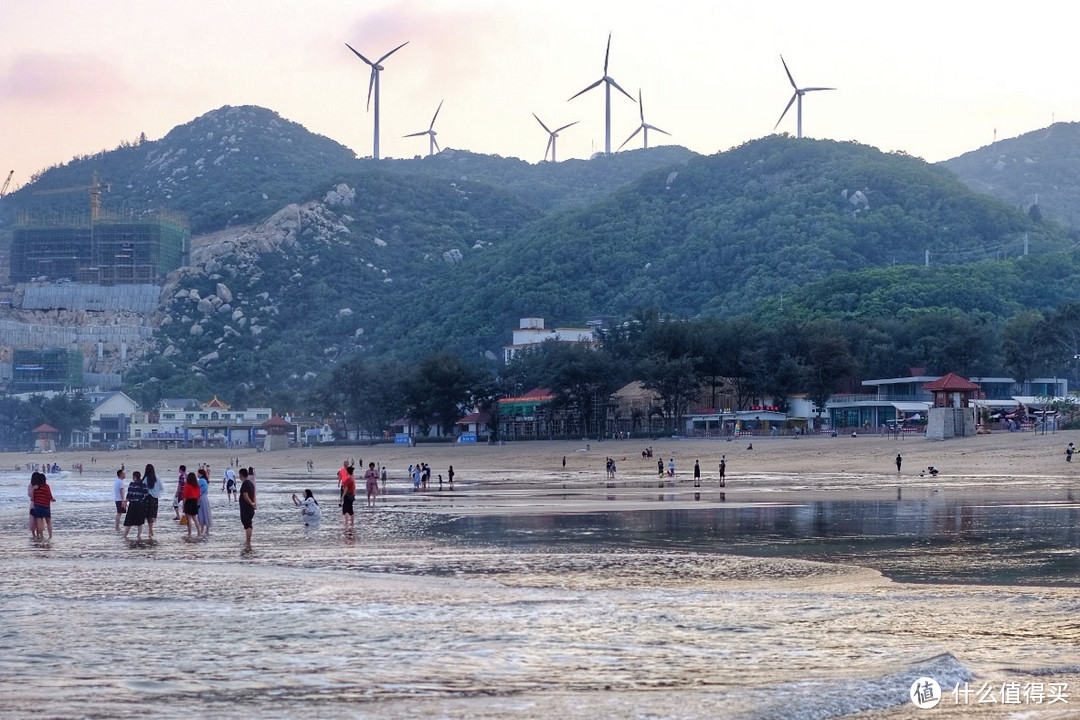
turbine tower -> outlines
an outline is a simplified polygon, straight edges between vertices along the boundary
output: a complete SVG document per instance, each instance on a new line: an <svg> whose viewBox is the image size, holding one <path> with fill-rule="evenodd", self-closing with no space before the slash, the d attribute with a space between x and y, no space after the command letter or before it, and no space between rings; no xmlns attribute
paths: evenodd
<svg viewBox="0 0 1080 720"><path fill-rule="evenodd" d="M611 33L609 32L604 64L603 76L598 80L569 98L570 101L602 84L605 84L605 154L611 154L611 91L612 85L632 101L632 96L619 86L615 80L608 75L608 66L610 50Z"/></svg>
<svg viewBox="0 0 1080 720"><path fill-rule="evenodd" d="M554 130L549 129L534 112L533 116L548 134L549 138L545 151L544 160L547 160L549 150L550 151L552 164L556 162L556 140L558 133L576 124L581 121L575 121L557 128Z"/></svg>
<svg viewBox="0 0 1080 720"><path fill-rule="evenodd" d="M427 135L429 138L429 157L433 155L436 150L440 150L436 138L437 132L433 130L434 123L444 101L440 101L435 113L427 130L405 135L402 137L415 137Z"/></svg>
<svg viewBox="0 0 1080 720"><path fill-rule="evenodd" d="M790 108L792 104L798 101L797 114L797 138L802 138L802 103L804 94L808 92L830 90L834 90L837 88L825 87L810 87L800 88L795 82L781 54L781 60L790 83L794 89L794 93L782 114L774 127L774 132Z"/></svg>
<svg viewBox="0 0 1080 720"><path fill-rule="evenodd" d="M644 119L642 95L639 88L639 101L638 99L641 123L638 127L618 148L620 150L636 136L639 132L643 132L644 149L648 149L648 131L653 130L670 136L670 133L650 124L646 123Z"/></svg>
<svg viewBox="0 0 1080 720"><path fill-rule="evenodd" d="M380 154L379 139L380 135L379 90L379 80L381 72L385 69L382 64L389 56L406 45L408 41L391 50L373 62L346 43L347 47L358 57L371 68L367 104L367 108L370 112L372 97L374 93L374 122L373 155L374 159L379 160Z"/></svg>

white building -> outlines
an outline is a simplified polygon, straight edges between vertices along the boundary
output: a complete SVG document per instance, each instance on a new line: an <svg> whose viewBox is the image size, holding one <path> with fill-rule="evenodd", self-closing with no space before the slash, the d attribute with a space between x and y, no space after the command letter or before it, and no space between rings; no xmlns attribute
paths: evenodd
<svg viewBox="0 0 1080 720"><path fill-rule="evenodd" d="M504 362L510 362L518 353L524 349L536 347L542 343L549 340L572 343L591 343L595 341L595 331L593 327L564 327L547 329L543 318L520 318L519 328L512 332L512 344L504 346Z"/></svg>
<svg viewBox="0 0 1080 720"><path fill-rule="evenodd" d="M157 411L137 413L132 418L130 439L133 444L143 447L175 444L186 445L240 447L255 446L266 433L260 426L272 417L271 408L255 408L233 409L216 397L203 404L194 399L176 398L163 399Z"/></svg>

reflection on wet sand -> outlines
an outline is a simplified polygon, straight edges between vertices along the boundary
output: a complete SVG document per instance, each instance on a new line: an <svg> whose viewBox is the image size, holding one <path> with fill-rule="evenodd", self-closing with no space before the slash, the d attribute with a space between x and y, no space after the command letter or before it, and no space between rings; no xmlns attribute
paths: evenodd
<svg viewBox="0 0 1080 720"><path fill-rule="evenodd" d="M1 513L4 581L0 586L0 706L17 716L40 714L45 697L48 716L132 717L145 715L223 717L577 717L630 716L825 718L865 711L882 714L909 711L908 688L915 677L931 673L945 686L968 680L1073 679L1080 667L1075 507L1063 497L979 503L922 491L857 500L814 500L787 493L718 492L713 488L626 487L526 488L517 483L459 484L455 494L392 495L375 511L358 512L355 530L346 532L330 511L319 528L305 528L290 501L295 480L262 480L252 549L245 552L235 508L218 503L214 536L191 543L173 522L160 522L155 541L124 541L113 533L107 505L92 499L59 504L56 539L44 546L25 536L25 507ZM333 509L333 489L318 492ZM1034 587L1040 576L1060 585Z"/></svg>

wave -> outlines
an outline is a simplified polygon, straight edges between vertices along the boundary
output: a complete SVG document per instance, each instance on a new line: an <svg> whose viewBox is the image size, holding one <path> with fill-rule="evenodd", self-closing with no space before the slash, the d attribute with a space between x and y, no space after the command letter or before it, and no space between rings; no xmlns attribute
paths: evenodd
<svg viewBox="0 0 1080 720"><path fill-rule="evenodd" d="M910 688L918 678L927 677L936 680L946 699L955 685L973 680L976 674L950 653L945 653L914 662L902 670L876 677L820 680L791 683L747 691L740 699L740 705L753 707L753 711L737 714L732 717L765 720L825 720L875 710L880 710L910 704Z"/></svg>

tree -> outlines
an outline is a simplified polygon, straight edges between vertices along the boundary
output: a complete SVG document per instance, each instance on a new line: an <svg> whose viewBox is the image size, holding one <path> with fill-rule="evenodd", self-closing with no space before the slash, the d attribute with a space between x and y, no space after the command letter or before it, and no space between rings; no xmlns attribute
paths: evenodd
<svg viewBox="0 0 1080 720"><path fill-rule="evenodd" d="M411 419L418 423L423 434L428 434L432 425L438 426L444 434L451 434L455 423L465 412L473 397L474 388L482 378L478 370L465 364L460 358L447 354L437 354L424 359L412 374L404 378L402 385L406 410Z"/></svg>
<svg viewBox="0 0 1080 720"><path fill-rule="evenodd" d="M1016 382L1022 384L1032 379L1045 371L1049 361L1050 351L1046 344L1047 338L1042 337L1043 329L1050 329L1044 325L1044 316L1039 311L1029 310L1015 315L1005 323L1002 334L1003 366Z"/></svg>
<svg viewBox="0 0 1080 720"><path fill-rule="evenodd" d="M601 418L606 418L608 397L622 385L618 364L607 353L582 344L560 343L551 343L548 367L543 384L550 388L555 396L550 405L553 415L562 415L567 421L566 431L570 433L572 426L580 429L587 435L600 431Z"/></svg>

